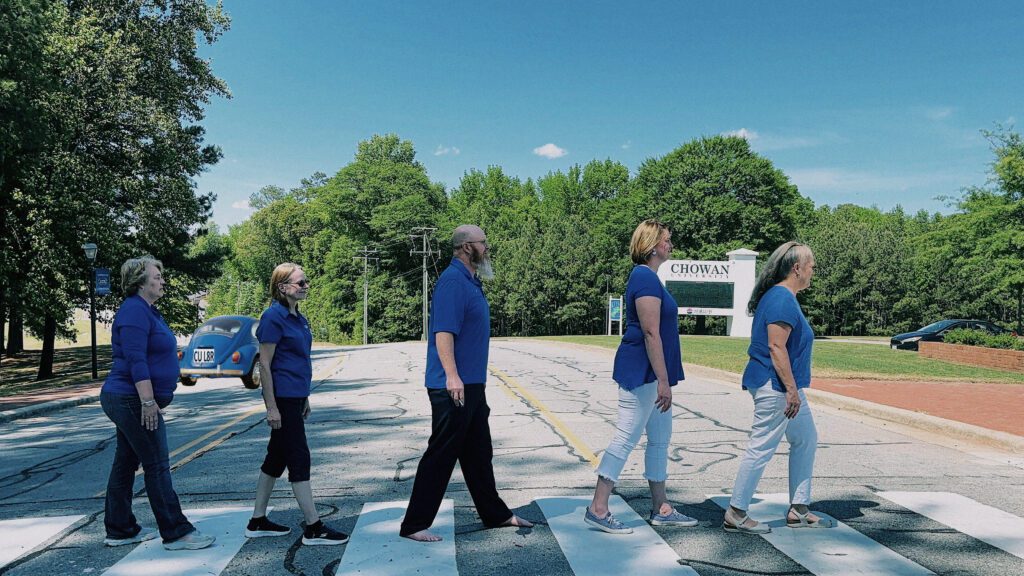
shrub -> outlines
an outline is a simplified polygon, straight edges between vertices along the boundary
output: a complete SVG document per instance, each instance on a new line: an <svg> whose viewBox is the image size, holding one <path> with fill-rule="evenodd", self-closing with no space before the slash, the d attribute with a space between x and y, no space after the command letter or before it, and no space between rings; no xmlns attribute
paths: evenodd
<svg viewBox="0 0 1024 576"><path fill-rule="evenodd" d="M1019 350L1024 351L1024 339L1019 338L1009 333L994 335L984 331L979 330L957 329L951 331L945 335L944 339L945 343L988 347L993 348Z"/></svg>

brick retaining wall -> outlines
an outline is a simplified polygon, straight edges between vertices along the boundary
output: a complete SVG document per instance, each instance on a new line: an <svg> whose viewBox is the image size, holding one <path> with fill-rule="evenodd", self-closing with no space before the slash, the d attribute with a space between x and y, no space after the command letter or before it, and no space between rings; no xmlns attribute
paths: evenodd
<svg viewBox="0 0 1024 576"><path fill-rule="evenodd" d="M919 354L923 357L933 358L945 361L974 366L1024 372L1024 351L1002 349L935 342L919 342Z"/></svg>

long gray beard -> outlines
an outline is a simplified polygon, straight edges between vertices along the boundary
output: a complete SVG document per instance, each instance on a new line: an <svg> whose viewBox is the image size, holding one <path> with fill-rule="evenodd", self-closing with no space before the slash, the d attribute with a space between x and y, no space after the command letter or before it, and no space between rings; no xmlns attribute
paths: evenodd
<svg viewBox="0 0 1024 576"><path fill-rule="evenodd" d="M481 262L478 263L476 272L480 279L487 281L494 279L494 273L490 258L483 258Z"/></svg>

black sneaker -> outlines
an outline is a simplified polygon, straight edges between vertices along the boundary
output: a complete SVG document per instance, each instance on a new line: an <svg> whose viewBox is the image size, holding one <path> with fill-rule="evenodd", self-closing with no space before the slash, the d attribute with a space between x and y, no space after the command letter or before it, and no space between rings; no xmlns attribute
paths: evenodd
<svg viewBox="0 0 1024 576"><path fill-rule="evenodd" d="M290 533L290 528L274 523L265 516L257 518L251 518L245 531L245 536L250 538L263 537L283 536Z"/></svg>
<svg viewBox="0 0 1024 576"><path fill-rule="evenodd" d="M338 545L346 543L349 539L349 536L341 532L335 530L325 525L322 521L318 520L315 524L305 527L303 534L302 541L303 545Z"/></svg>

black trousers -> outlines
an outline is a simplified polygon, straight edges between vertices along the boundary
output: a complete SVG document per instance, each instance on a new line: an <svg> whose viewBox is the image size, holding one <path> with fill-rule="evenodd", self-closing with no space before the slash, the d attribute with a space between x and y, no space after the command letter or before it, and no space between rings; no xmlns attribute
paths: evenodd
<svg viewBox="0 0 1024 576"><path fill-rule="evenodd" d="M432 412L432 431L426 451L419 463L407 512L401 526L400 535L406 536L428 528L432 525L441 504L456 462L458 461L478 514L487 527L497 527L514 516L497 493L492 464L492 444L488 421L490 409L486 402L485 384L466 384L465 389L465 405L457 408L446 389L428 389Z"/></svg>
<svg viewBox="0 0 1024 576"><path fill-rule="evenodd" d="M311 457L305 432L303 412L307 398L274 397L281 416L281 427L277 429L272 428L265 458L260 470L273 478L280 478L287 467L289 483L310 481Z"/></svg>

